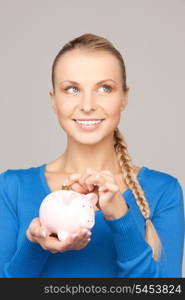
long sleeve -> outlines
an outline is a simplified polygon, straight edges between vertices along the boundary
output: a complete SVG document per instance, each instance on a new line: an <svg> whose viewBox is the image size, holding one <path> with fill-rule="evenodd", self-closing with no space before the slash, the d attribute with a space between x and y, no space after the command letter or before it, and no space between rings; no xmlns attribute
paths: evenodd
<svg viewBox="0 0 185 300"><path fill-rule="evenodd" d="M17 205L17 201L20 192L19 188L19 184L17 180L15 175L13 176L8 170L0 174L0 277L5 277L9 278L13 277L38 277L46 261L48 256L48 252L41 248L41 246L35 243L33 243L29 240L24 232L23 236L20 241L18 246L18 240L20 227L18 213Z"/></svg>
<svg viewBox="0 0 185 300"><path fill-rule="evenodd" d="M168 278L182 277L182 265L184 241L184 213L183 192L181 186L176 178L174 176L166 185L153 214L152 221L159 236L162 244L162 253L159 261L155 261L152 257L152 250L149 244L145 240L135 221L133 213L130 207L126 214L121 218L113 220L105 220L111 229L113 233L115 248L116 248L118 272L117 277L140 278Z"/></svg>

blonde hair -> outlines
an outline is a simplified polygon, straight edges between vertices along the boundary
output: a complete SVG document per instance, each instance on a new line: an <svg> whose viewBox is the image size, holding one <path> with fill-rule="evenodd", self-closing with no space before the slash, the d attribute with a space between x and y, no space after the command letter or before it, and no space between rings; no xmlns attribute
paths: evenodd
<svg viewBox="0 0 185 300"><path fill-rule="evenodd" d="M123 179L125 183L132 192L134 196L141 213L145 219L145 240L150 246L152 248L154 260L159 260L161 253L161 243L158 235L152 222L150 218L150 209L143 190L140 184L134 171L134 167L132 163L131 158L128 152L127 146L123 136L117 127L114 132L114 146L117 156L123 175ZM86 33L66 43L58 53L54 60L52 67L52 80L53 90L55 93L55 68L58 61L63 54L71 50L76 49L85 49L102 51L106 51L110 53L116 57L119 61L121 69L122 77L122 87L124 92L127 92L129 89L126 84L126 76L125 65L122 57L119 51L115 48L111 42L104 38L90 33Z"/></svg>

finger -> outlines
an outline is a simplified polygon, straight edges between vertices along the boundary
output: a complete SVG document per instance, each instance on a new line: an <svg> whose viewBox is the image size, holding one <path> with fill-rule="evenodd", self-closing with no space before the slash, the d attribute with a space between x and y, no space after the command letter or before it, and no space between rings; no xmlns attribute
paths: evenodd
<svg viewBox="0 0 185 300"><path fill-rule="evenodd" d="M75 248L77 250L79 250L83 248L88 245L91 240L92 239L88 238L84 240L83 240L76 245Z"/></svg>
<svg viewBox="0 0 185 300"><path fill-rule="evenodd" d="M100 186L104 184L105 183L105 179L103 177L100 173L96 173L96 174L89 176L85 181L86 184L91 184Z"/></svg>
<svg viewBox="0 0 185 300"><path fill-rule="evenodd" d="M114 175L108 170L104 170L102 171L101 172L102 176L103 176L109 180L109 181L112 180L110 181L115 182Z"/></svg>
<svg viewBox="0 0 185 300"><path fill-rule="evenodd" d="M86 182L89 183L95 182L93 183L99 186L99 187L105 184L105 182L109 182L113 184L117 183L116 182L114 178L114 176L110 176L109 174L105 174L101 172L102 173L99 173L94 176L89 177ZM108 171L103 171L106 172L110 172Z"/></svg>
<svg viewBox="0 0 185 300"><path fill-rule="evenodd" d="M40 229L39 233L40 231L39 235L40 237L45 238L50 235L49 234L49 233L45 227L41 226Z"/></svg>
<svg viewBox="0 0 185 300"><path fill-rule="evenodd" d="M49 233L45 227L43 226L42 225L40 219L41 218L37 218L33 219L33 220L30 227L30 231L29 231L32 236L39 238L41 237L42 238L46 238L49 234Z"/></svg>
<svg viewBox="0 0 185 300"><path fill-rule="evenodd" d="M41 245L44 249L49 251L53 253L53 254L66 251L68 250L77 249L77 250L84 247L87 243L87 242L90 237L89 233L88 235L89 230L83 231L82 229L81 232L80 232L73 237L70 236L69 238L64 241L60 241L55 237L51 237L51 236L46 239L45 240Z"/></svg>
<svg viewBox="0 0 185 300"><path fill-rule="evenodd" d="M78 241L79 237L79 235L80 234L76 233L74 234L70 237L70 241L68 246L68 250L75 250L75 247L78 246L79 240Z"/></svg>
<svg viewBox="0 0 185 300"><path fill-rule="evenodd" d="M89 230L86 228L82 228L79 232L74 235L73 236L75 241L80 241L84 239L85 238L89 237L91 234L90 230Z"/></svg>
<svg viewBox="0 0 185 300"><path fill-rule="evenodd" d="M39 218L34 218L36 219L33 219L29 227L29 234L35 237L39 237L40 233L41 224Z"/></svg>
<svg viewBox="0 0 185 300"><path fill-rule="evenodd" d="M110 182L105 182L105 184L100 187L99 190L101 192L109 191L113 193L117 193L119 191L119 187L117 185Z"/></svg>
<svg viewBox="0 0 185 300"><path fill-rule="evenodd" d="M88 193L89 191L89 190L85 184L84 185L83 181L80 181L82 174L80 173L74 173L69 176L67 181L67 185L71 186L71 188L80 193Z"/></svg>
<svg viewBox="0 0 185 300"><path fill-rule="evenodd" d="M96 174L98 172L90 168L88 168L84 170L79 180L79 183L83 185L84 187L88 189L89 192L91 192L95 189L94 188L93 184L87 184L86 179L92 175L92 174Z"/></svg>
<svg viewBox="0 0 185 300"><path fill-rule="evenodd" d="M78 180L81 176L81 174L79 173L74 173L70 175L65 179L64 184L69 185L77 181L78 181Z"/></svg>
<svg viewBox="0 0 185 300"><path fill-rule="evenodd" d="M68 178L62 183L65 185L69 185L72 190L77 192L85 194L86 193L88 193L88 189L83 187L80 183L79 185L79 179L81 176L81 174L79 173L75 173L68 176Z"/></svg>
<svg viewBox="0 0 185 300"><path fill-rule="evenodd" d="M84 228L82 228L75 234L69 236L66 240L61 242L61 241L56 240L54 244L52 241L52 249L59 252L65 252L63 251L74 249L75 246L80 244L82 247L85 241L90 238L91 233L88 229ZM50 245L46 245L46 247L50 247Z"/></svg>
<svg viewBox="0 0 185 300"><path fill-rule="evenodd" d="M57 246L57 248L56 248L58 252L63 252L69 250L78 249L82 248L89 238L91 234L91 232L89 235L89 230L87 229L81 229L79 232L70 236L69 237L69 238L65 240L65 244Z"/></svg>
<svg viewBox="0 0 185 300"><path fill-rule="evenodd" d="M79 240L74 241L73 246L76 250L83 248L85 246L90 242L91 238L90 236L85 236Z"/></svg>
<svg viewBox="0 0 185 300"><path fill-rule="evenodd" d="M81 184L76 182L77 183L73 183L71 186L71 189L76 192L83 194L85 194L89 193L89 190L88 189L83 187Z"/></svg>
<svg viewBox="0 0 185 300"><path fill-rule="evenodd" d="M67 244L68 244L67 240L63 241L58 240L58 239L59 238L50 236L43 240L43 242L41 244L42 247L46 250L53 252L61 252L67 250Z"/></svg>

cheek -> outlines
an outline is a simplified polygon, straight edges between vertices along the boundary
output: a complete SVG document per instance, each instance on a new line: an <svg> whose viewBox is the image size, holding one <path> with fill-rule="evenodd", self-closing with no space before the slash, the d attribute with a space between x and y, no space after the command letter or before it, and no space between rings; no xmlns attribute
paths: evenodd
<svg viewBox="0 0 185 300"><path fill-rule="evenodd" d="M105 108L107 112L110 117L113 116L119 116L119 115L121 111L120 110L121 106L121 102L118 98L114 97L116 98L109 99L108 103L109 104L105 106Z"/></svg>
<svg viewBox="0 0 185 300"><path fill-rule="evenodd" d="M120 93L114 93L104 96L100 97L100 99L98 99L98 104L104 108L105 109L111 111L115 113L115 112L120 109L119 108L121 104L121 98L122 100Z"/></svg>
<svg viewBox="0 0 185 300"><path fill-rule="evenodd" d="M73 105L66 101L59 99L57 99L55 103L56 103L56 106L58 117L62 117L64 118L70 116L71 113L73 109Z"/></svg>

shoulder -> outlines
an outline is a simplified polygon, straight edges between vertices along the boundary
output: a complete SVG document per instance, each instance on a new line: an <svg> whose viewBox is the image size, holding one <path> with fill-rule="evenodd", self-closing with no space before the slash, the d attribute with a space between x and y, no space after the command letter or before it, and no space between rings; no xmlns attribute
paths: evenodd
<svg viewBox="0 0 185 300"><path fill-rule="evenodd" d="M21 183L22 184L26 183L24 182L33 178L35 178L39 172L39 170L42 166L41 164L40 166L34 167L25 168L15 169L8 169L0 173L0 187L1 189L6 188L6 190L10 189L10 191L11 191Z"/></svg>
<svg viewBox="0 0 185 300"><path fill-rule="evenodd" d="M143 167L143 179L145 184L152 190L152 188L164 189L166 187L177 184L178 180L176 177L169 173L165 172L161 170L154 169L147 167Z"/></svg>
<svg viewBox="0 0 185 300"><path fill-rule="evenodd" d="M22 175L27 175L36 173L43 165L38 165L40 166L34 166L27 168L11 169L7 169L1 172L0 171L0 176L5 176L7 175L11 177L17 175L17 176Z"/></svg>
<svg viewBox="0 0 185 300"><path fill-rule="evenodd" d="M8 206L11 211L17 211L18 205L18 203L23 194L31 191L34 187L39 181L39 177L37 181L37 176L41 176L39 171L42 165L40 166L27 168L15 169L8 169L0 173L0 204L2 208L4 204L7 208Z"/></svg>
<svg viewBox="0 0 185 300"><path fill-rule="evenodd" d="M143 172L141 178L141 184L143 188L146 197L150 203L150 204L154 209L157 205L158 206L174 205L178 203L183 203L183 190L178 178L171 174L167 172L160 170L153 169L148 167L144 167Z"/></svg>

